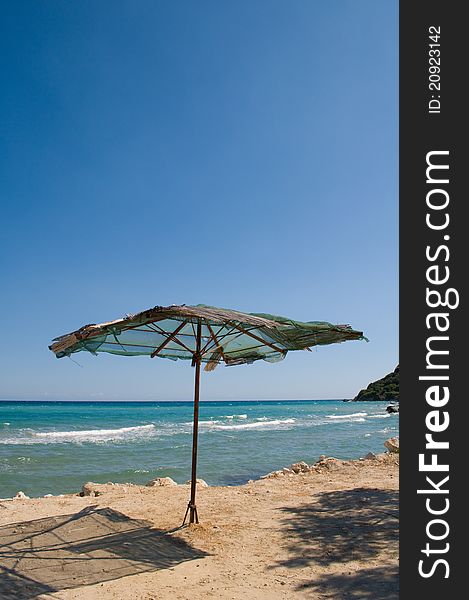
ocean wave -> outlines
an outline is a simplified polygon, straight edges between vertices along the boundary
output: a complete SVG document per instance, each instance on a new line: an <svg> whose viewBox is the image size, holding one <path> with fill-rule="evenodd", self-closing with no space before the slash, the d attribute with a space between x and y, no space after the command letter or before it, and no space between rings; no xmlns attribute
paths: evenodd
<svg viewBox="0 0 469 600"><path fill-rule="evenodd" d="M85 430L68 431L58 432L38 432L34 433L34 437L57 438L98 437L102 437L106 438L110 437L119 436L132 432L153 430L155 426L152 424L140 426L126 427L115 429L107 429Z"/></svg>
<svg viewBox="0 0 469 600"><path fill-rule="evenodd" d="M240 424L232 425L215 425L212 429L221 430L238 430L259 429L264 428L269 429L274 428L278 426L286 425L295 423L295 419L290 418L281 420L280 419L267 421Z"/></svg>
<svg viewBox="0 0 469 600"><path fill-rule="evenodd" d="M208 420L198 420L199 426L206 427L210 427L222 424L226 422L225 419L230 422L234 420L244 420L248 418L246 413L239 415L230 415L222 416L218 419L212 418ZM192 427L194 421L183 422L183 425Z"/></svg>
<svg viewBox="0 0 469 600"><path fill-rule="evenodd" d="M391 417L391 414L379 414L377 415L369 415L368 418L378 418L382 419L383 418L387 418Z"/></svg>
<svg viewBox="0 0 469 600"><path fill-rule="evenodd" d="M358 413L353 413L345 415L327 415L327 418L332 419L349 419L357 417L366 417L368 413L364 412L360 412Z"/></svg>
<svg viewBox="0 0 469 600"><path fill-rule="evenodd" d="M116 429L103 429L83 430L61 431L37 432L30 429L26 429L22 430L24 437L11 437L0 440L1 444L31 444L50 443L73 442L77 443L88 442L102 442L116 440L125 440L130 438L137 437L153 432L156 427L152 423L147 425L126 427Z"/></svg>

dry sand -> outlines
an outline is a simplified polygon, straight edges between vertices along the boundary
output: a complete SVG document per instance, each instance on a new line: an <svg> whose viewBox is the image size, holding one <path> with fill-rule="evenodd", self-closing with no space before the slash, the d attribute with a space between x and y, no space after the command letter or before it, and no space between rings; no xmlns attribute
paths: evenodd
<svg viewBox="0 0 469 600"><path fill-rule="evenodd" d="M318 472L260 480L242 486L199 488L197 498L200 524L179 529L188 499L189 487L106 486L104 493L96 497L68 496L26 500L1 501L0 506L0 599L15 600L39 598L124 600L179 599L283 599L300 598L346 600L393 600L398 598L398 455L387 454L382 460L353 461Z"/></svg>

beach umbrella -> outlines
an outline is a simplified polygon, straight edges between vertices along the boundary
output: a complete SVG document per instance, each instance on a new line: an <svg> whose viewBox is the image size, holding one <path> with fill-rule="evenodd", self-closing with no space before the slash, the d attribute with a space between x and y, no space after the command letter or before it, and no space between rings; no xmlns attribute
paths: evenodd
<svg viewBox="0 0 469 600"><path fill-rule="evenodd" d="M196 479L200 377L201 362L205 364L205 371L212 371L218 364L223 363L228 366L246 364L259 360L274 362L284 359L290 350L309 350L314 346L364 339L363 333L352 329L349 325L336 325L326 322L301 322L269 314L249 313L203 305L192 306L184 305L173 305L166 307L158 306L136 314L128 315L124 318L100 324L88 324L73 332L55 338L49 348L59 359L81 351L87 351L96 354L103 352L126 356L144 355L175 360L189 360L195 369L191 491L183 525L189 515L189 523L199 523L196 502Z"/></svg>

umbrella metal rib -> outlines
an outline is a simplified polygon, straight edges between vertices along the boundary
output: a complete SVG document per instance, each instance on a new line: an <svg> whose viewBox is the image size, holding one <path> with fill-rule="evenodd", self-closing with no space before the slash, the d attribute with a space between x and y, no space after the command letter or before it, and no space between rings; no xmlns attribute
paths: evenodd
<svg viewBox="0 0 469 600"><path fill-rule="evenodd" d="M215 349L219 350L222 358L226 363L226 358L222 346L218 340L216 335L210 325L209 321L207 320L206 319L206 324L208 329L215 344Z"/></svg>
<svg viewBox="0 0 469 600"><path fill-rule="evenodd" d="M151 358L153 358L158 355L158 354L169 342L175 338L179 332L186 324L185 320L170 334L168 336L156 350L151 354Z"/></svg>
<svg viewBox="0 0 469 600"><path fill-rule="evenodd" d="M258 341L268 346L276 351L281 353L284 354L286 350L282 349L281 349L258 336L257 336L248 330L246 330L239 325L235 325L236 329Z"/></svg>

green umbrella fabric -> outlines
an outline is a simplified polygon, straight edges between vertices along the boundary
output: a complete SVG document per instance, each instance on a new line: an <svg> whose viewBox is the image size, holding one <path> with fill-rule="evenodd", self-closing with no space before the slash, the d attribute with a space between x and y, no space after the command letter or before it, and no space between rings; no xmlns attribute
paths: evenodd
<svg viewBox="0 0 469 600"><path fill-rule="evenodd" d="M362 332L353 330L349 325L336 325L326 322L302 322L269 314L249 313L203 305L192 306L182 305L174 305L166 307L158 306L125 318L101 324L88 324L76 331L56 338L50 348L59 359L84 350L95 354L102 352L127 356L146 355L174 360L183 359L193 360L197 345L197 325L201 324L201 335L200 360L206 364L205 370L211 371L220 363L231 365L245 364L260 360L275 362L282 360L290 350L307 350L316 345L324 345L353 340L365 339Z"/></svg>

